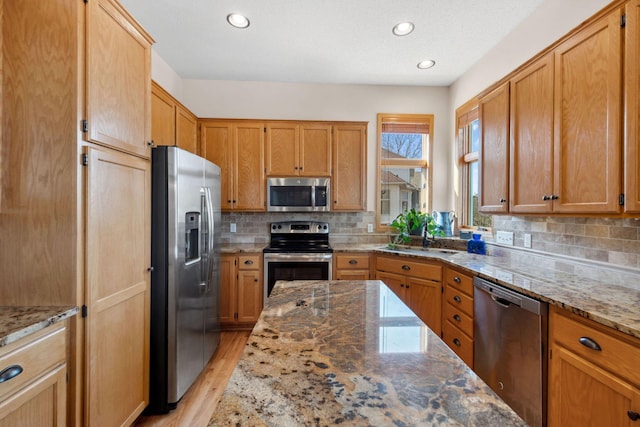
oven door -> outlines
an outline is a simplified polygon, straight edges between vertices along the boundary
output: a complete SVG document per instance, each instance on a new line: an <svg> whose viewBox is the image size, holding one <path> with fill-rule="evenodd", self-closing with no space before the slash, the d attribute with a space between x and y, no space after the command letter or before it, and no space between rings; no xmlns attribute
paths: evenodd
<svg viewBox="0 0 640 427"><path fill-rule="evenodd" d="M277 280L332 280L332 253L264 253L264 303L265 303Z"/></svg>

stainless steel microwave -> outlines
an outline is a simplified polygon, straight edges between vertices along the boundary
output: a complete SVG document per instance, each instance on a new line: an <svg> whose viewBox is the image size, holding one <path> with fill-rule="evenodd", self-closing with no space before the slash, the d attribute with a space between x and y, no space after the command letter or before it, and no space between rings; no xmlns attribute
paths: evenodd
<svg viewBox="0 0 640 427"><path fill-rule="evenodd" d="M326 177L318 178L304 178L287 177L283 178L267 178L267 210L275 212L315 212L330 211L330 179Z"/></svg>

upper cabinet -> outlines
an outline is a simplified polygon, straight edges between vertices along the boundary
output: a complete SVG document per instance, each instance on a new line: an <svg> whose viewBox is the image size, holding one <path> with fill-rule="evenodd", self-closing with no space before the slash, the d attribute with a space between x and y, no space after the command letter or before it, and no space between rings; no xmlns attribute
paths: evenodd
<svg viewBox="0 0 640 427"><path fill-rule="evenodd" d="M331 209L335 211L361 211L366 209L366 197L367 123L336 123L333 127L334 131L333 140L333 152L332 159L333 165L331 195L333 201Z"/></svg>
<svg viewBox="0 0 640 427"><path fill-rule="evenodd" d="M553 195L553 55L549 54L524 69L510 79L511 90L510 99L511 108L510 123L510 190L509 207L511 212L547 212L551 205L547 200L548 195Z"/></svg>
<svg viewBox="0 0 640 427"><path fill-rule="evenodd" d="M480 211L494 213L568 213L609 214L621 212L625 192L629 193L626 211L640 211L640 191L638 187L638 167L640 160L637 149L638 89L638 44L637 40L638 0L634 0L627 5L626 43L623 43L623 10L615 5L560 41L547 51L507 77L495 88L480 97L481 150L480 155ZM627 125L625 189L622 185L623 167L622 150L623 75L625 76ZM626 47L627 61L622 61L623 47ZM627 64L627 71L623 74L623 62Z"/></svg>
<svg viewBox="0 0 640 427"><path fill-rule="evenodd" d="M238 121L201 120L201 156L221 167L221 208L225 211L250 211L257 212L266 210L265 202L266 184L264 170L264 126L262 122Z"/></svg>
<svg viewBox="0 0 640 427"><path fill-rule="evenodd" d="M267 123L265 127L266 137L266 172L268 176L331 176L331 125L318 123L277 122L279 123Z"/></svg>
<svg viewBox="0 0 640 427"><path fill-rule="evenodd" d="M500 213L508 211L509 170L509 86L507 82L479 99L480 135L481 140L479 161L480 167L480 174L479 209L483 212Z"/></svg>
<svg viewBox="0 0 640 427"><path fill-rule="evenodd" d="M621 191L621 110L622 48L621 11L617 9L586 27L554 49L555 74L554 79L554 156L556 163L554 170L554 192L551 196L554 212L588 213L615 213L620 211L619 198Z"/></svg>
<svg viewBox="0 0 640 427"><path fill-rule="evenodd" d="M151 137L154 144L160 146L176 146L199 155L197 135L197 117L187 109L155 82L152 82L152 90L151 115L152 119L151 130Z"/></svg>
<svg viewBox="0 0 640 427"><path fill-rule="evenodd" d="M632 0L627 3L625 13L626 18L625 51L625 75L624 86L625 92L624 96L625 102L624 107L625 115L625 150L624 154L625 162L624 187L625 199L625 212L640 213L640 86L640 0Z"/></svg>
<svg viewBox="0 0 640 427"><path fill-rule="evenodd" d="M150 47L153 40L147 34L115 0L93 0L87 3L86 35L86 132L87 140L143 157L150 157L151 130L149 121L151 102L150 59Z"/></svg>

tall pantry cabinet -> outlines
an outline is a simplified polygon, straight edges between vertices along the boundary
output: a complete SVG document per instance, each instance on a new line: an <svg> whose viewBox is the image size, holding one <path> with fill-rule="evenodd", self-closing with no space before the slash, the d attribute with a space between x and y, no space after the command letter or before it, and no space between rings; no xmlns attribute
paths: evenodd
<svg viewBox="0 0 640 427"><path fill-rule="evenodd" d="M3 305L20 306L30 305L79 306L85 314L70 319L67 425L130 425L147 404L150 255L150 146L150 37L115 0L50 0L43 2L24 0L0 0L0 124L0 299Z"/></svg>

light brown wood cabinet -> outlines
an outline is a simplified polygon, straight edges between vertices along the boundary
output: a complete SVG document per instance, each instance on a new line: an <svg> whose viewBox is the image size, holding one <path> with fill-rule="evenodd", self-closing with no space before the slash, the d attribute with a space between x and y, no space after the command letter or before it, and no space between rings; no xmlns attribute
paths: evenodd
<svg viewBox="0 0 640 427"><path fill-rule="evenodd" d="M503 84L479 99L480 139L479 168L479 211L489 213L508 213L509 201L509 96L509 82Z"/></svg>
<svg viewBox="0 0 640 427"><path fill-rule="evenodd" d="M473 324L474 320L473 297L473 278L470 276L450 267L445 267L444 272L443 323L442 338L469 367L473 368L474 346L474 328Z"/></svg>
<svg viewBox="0 0 640 427"><path fill-rule="evenodd" d="M548 423L549 427L560 426L630 426L638 424L632 420L640 418L640 373L637 368L640 357L640 340L552 306L549 315L549 346Z"/></svg>
<svg viewBox="0 0 640 427"><path fill-rule="evenodd" d="M156 83L152 81L152 93L151 116L152 117L151 132L152 140L156 146L176 146L191 152L195 154L199 154L197 132L197 117L181 104L160 86Z"/></svg>
<svg viewBox="0 0 640 427"><path fill-rule="evenodd" d="M335 211L361 211L366 210L366 187L367 165L367 123L335 123L333 127L333 144L332 159L333 163L331 196L333 200L331 209Z"/></svg>
<svg viewBox="0 0 640 427"><path fill-rule="evenodd" d="M353 252L355 253L335 253L333 262L334 266L333 278L336 280L370 280L370 257L368 253Z"/></svg>
<svg viewBox="0 0 640 427"><path fill-rule="evenodd" d="M66 399L67 395L66 334L66 322L61 322L6 346L0 348L0 370L13 366L19 366L24 370L19 375L0 384L0 426L7 427L34 426L51 426L62 427L67 425Z"/></svg>
<svg viewBox="0 0 640 427"><path fill-rule="evenodd" d="M220 301L221 325L223 330L229 330L252 329L263 308L263 292L262 253L254 254L223 254L221 258L221 294Z"/></svg>
<svg viewBox="0 0 640 427"><path fill-rule="evenodd" d="M551 197L554 193L552 172L554 164L553 153L553 54L548 54L519 72L510 79L510 170L509 211L516 213L550 212L552 205Z"/></svg>
<svg viewBox="0 0 640 427"><path fill-rule="evenodd" d="M309 176L314 177L331 176L331 125L318 123L276 122L269 122L265 124L266 134L266 175L271 176Z"/></svg>
<svg viewBox="0 0 640 427"><path fill-rule="evenodd" d="M258 212L266 210L265 199L266 187L264 167L264 126L262 122L240 121L226 121L211 119L204 119L200 121L201 131L201 156L221 167L221 206L223 211L247 211Z"/></svg>
<svg viewBox="0 0 640 427"><path fill-rule="evenodd" d="M391 256L377 255L375 279L383 281L436 335L441 335L442 325L442 267L439 262L410 260L406 258Z"/></svg>
<svg viewBox="0 0 640 427"><path fill-rule="evenodd" d="M150 157L150 137L151 83L150 79L151 59L150 55L152 39L145 32L116 0L93 0L86 3L86 40L87 50L86 61L87 137L88 141L104 145L143 157Z"/></svg>
<svg viewBox="0 0 640 427"><path fill-rule="evenodd" d="M2 112L0 164L20 165L4 171L0 186L0 253L0 298L5 305L87 306L88 316L69 319L69 360L62 384L68 391L66 411L61 411L69 425L121 425L133 422L147 404L148 353L149 237L150 194L149 190L150 92L150 38L115 0L93 0L87 3L74 1L35 2L15 1L0 2L2 27ZM43 394L59 392L55 379Z"/></svg>
<svg viewBox="0 0 640 427"><path fill-rule="evenodd" d="M624 212L636 213L640 212L640 40L640 0L632 0L626 3L625 16L626 16L625 39L624 100L625 126L624 130L625 138L625 149L624 153L625 163L624 183L625 205Z"/></svg>

